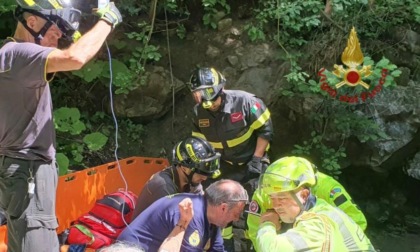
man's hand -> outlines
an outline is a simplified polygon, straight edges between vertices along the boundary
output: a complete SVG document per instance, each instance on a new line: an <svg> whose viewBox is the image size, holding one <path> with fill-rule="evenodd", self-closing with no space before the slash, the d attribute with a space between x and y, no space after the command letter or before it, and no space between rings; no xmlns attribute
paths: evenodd
<svg viewBox="0 0 420 252"><path fill-rule="evenodd" d="M180 213L180 216L179 225L183 227L184 231L186 229L194 215L193 204L191 199L189 198L185 198L178 204Z"/></svg>
<svg viewBox="0 0 420 252"><path fill-rule="evenodd" d="M259 177L259 176L262 172L262 161L261 163L262 158L260 157L253 156L251 160L251 161L248 162L247 167L247 180L248 180Z"/></svg>
<svg viewBox="0 0 420 252"><path fill-rule="evenodd" d="M122 17L119 11L115 5L114 2L111 2L104 7L98 10L97 9L96 15L98 15L100 19L101 19L107 22L114 28L116 27L116 25L122 22Z"/></svg>
<svg viewBox="0 0 420 252"><path fill-rule="evenodd" d="M267 210L267 212L263 213L260 218L260 223L269 222L273 223L276 227L276 231L279 231L281 227L281 222L278 214L273 210Z"/></svg>

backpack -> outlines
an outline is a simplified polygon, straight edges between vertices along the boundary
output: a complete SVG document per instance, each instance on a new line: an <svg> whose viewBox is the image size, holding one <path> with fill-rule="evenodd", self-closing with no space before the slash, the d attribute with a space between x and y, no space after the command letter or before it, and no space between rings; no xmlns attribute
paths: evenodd
<svg viewBox="0 0 420 252"><path fill-rule="evenodd" d="M117 191L117 192L106 195L101 199L97 201L89 212L79 217L69 229L67 240L68 244L86 244L88 248L96 249L112 244L126 226L126 224L130 223L134 208L136 204L137 196L133 193L129 191Z"/></svg>

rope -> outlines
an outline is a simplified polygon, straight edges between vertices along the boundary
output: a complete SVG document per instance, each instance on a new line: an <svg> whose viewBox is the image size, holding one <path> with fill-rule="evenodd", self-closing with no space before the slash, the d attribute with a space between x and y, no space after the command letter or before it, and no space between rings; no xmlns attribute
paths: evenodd
<svg viewBox="0 0 420 252"><path fill-rule="evenodd" d="M113 103L113 94L112 85L113 83L112 58L110 50L106 41L105 40L105 44L107 51L109 63L110 78L109 85L110 104L111 112L115 127L115 142L114 157L117 164L118 170L120 174L122 180L123 180L125 188L124 187L124 192L128 192L128 184L126 180L122 171L118 156L118 150L119 146L118 137L118 132L119 128L117 119L115 113ZM124 217L124 209L125 205L124 203L122 208L121 215L122 216L120 216L128 230L133 234L135 234L131 227L129 225L126 221ZM140 241L139 240L136 236L138 242Z"/></svg>
<svg viewBox="0 0 420 252"><path fill-rule="evenodd" d="M169 31L167 15L166 7L165 5L164 12L165 16L166 32L167 47L168 55L169 67L171 79L172 95L172 121L171 125L172 135L172 142L174 142L174 131L175 111L175 87L173 79L173 75L171 58L171 54L169 36Z"/></svg>

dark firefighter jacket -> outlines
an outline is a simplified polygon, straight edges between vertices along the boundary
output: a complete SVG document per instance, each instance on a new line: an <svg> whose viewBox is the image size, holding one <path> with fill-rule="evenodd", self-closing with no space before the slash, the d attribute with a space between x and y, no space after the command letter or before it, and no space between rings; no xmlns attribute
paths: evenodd
<svg viewBox="0 0 420 252"><path fill-rule="evenodd" d="M194 187L189 184L184 183L189 181L184 173L179 174L176 166L171 166L159 172L154 174L146 183L144 187L138 197L135 209L134 210L132 220L141 213L153 203L159 199L166 196L179 193L194 193L201 194L202 190L202 186L201 185Z"/></svg>
<svg viewBox="0 0 420 252"><path fill-rule="evenodd" d="M215 149L222 154L221 159L236 164L248 162L253 156L256 146L258 136L271 141L273 133L272 124L269 111L261 99L250 93L238 90L224 90L222 94L222 102L220 111L214 112L204 109L199 103L194 108L194 115L193 122L194 126L192 135L203 138L210 142Z"/></svg>

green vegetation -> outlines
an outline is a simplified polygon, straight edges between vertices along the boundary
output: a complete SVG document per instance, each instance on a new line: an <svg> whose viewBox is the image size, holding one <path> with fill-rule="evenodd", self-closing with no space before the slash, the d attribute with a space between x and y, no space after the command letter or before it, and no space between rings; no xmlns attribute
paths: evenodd
<svg viewBox="0 0 420 252"><path fill-rule="evenodd" d="M388 75L383 84L384 88L395 88L394 77L398 77L401 71L387 59L382 57L376 45L364 42L380 38L395 27L420 23L420 7L417 0L398 1L394 0L371 1L365 0L334 0L331 13L327 16L323 11L325 7L323 1L313 0L262 0L260 1L241 1L253 8L245 30L251 42L274 42L279 45L278 60L289 61L289 71L286 77L287 85L277 92L282 96L304 97L311 95L323 100L315 115L311 118L310 127L311 135L301 144L295 145L295 154L317 157L322 169L335 176L340 174L340 162L346 155L346 140L351 137L356 137L361 142L376 141L387 137L375 121L375 114L363 113L369 110L369 99L364 105L341 102L322 90L317 73L321 67L332 67L331 61L341 54L351 27L356 27L365 57L364 65L373 65L373 74L366 78L367 82L372 83L370 93L380 80L383 68L388 70ZM148 76L145 70L146 66L159 61L162 57L160 48L152 43L152 35L163 31L172 30L179 38L184 39L189 32L185 25L192 13L200 13L203 27L213 29L217 28L217 22L226 15L232 14L233 0L167 0L163 1L129 0L120 0L117 5L124 16L124 22L113 34L108 44L112 52L111 58L113 91L116 94L126 94L146 83ZM94 105L98 98L106 97L111 77L108 52L104 47L97 57L80 70L70 73L62 73L53 83L54 114L57 131L58 151L57 158L60 165L60 174L66 174L68 167L88 165L84 162L91 156L101 156L100 152L112 148L113 142L108 140L114 129L113 120L103 112L106 99L102 99L102 104ZM15 7L15 0L3 0L0 9L0 32L6 36L13 33L15 23L12 12ZM132 141L140 140L144 131L143 126L126 119L120 119L121 127ZM338 83L339 79L326 69L324 73L329 84ZM326 133L333 130L338 133L333 139L341 143L336 147ZM94 24L94 16L84 15L84 22ZM362 87L356 87L353 94L359 95L363 92ZM302 54L303 48L313 52L310 56ZM337 95L344 95L344 88ZM84 27L83 33L90 27Z"/></svg>
<svg viewBox="0 0 420 252"><path fill-rule="evenodd" d="M218 15L217 15L219 11L217 7L220 6L225 13L228 14L230 13L230 7L227 3L226 0L202 0L202 6L203 4L205 14L203 16L203 21L204 25L209 26L214 29L217 28Z"/></svg>
<svg viewBox="0 0 420 252"><path fill-rule="evenodd" d="M419 7L416 1L378 1L356 0L333 0L332 11L330 15L323 13L324 6L322 1L306 0L268 0L259 2L258 6L254 9L255 17L245 28L251 41L276 41L283 52L278 58L289 62L289 73L285 76L288 84L279 91L280 96L306 97L309 95L324 99L317 111L310 119L310 128L312 132L309 139L295 145L294 154L308 156L319 163L321 169L334 176L341 174L341 160L346 157L346 140L355 136L360 142L375 141L388 138L376 121L375 110L370 108L369 94L378 94L381 87L392 89L396 85L394 79L400 75L401 71L386 58L382 58L376 64L369 55L376 56L375 45L363 44L364 40L377 39L399 25L410 24L415 22L420 23ZM352 90L350 94L345 94L350 90L342 89L337 90L337 99L332 99L330 93L322 91L317 73L321 67L332 67L331 63L324 61L341 54L352 26L356 26L365 56L364 65L373 65L373 74L366 78L367 82L372 84L366 93L360 85ZM339 78L325 69L326 82L330 84L340 83ZM373 91L380 81L383 69L387 69L388 73L382 86ZM311 56L299 53L305 45L309 50L314 49ZM354 98L358 94L358 102L342 102ZM309 66L303 62L314 62ZM332 137L329 132L336 132ZM329 47L330 51L324 49Z"/></svg>

